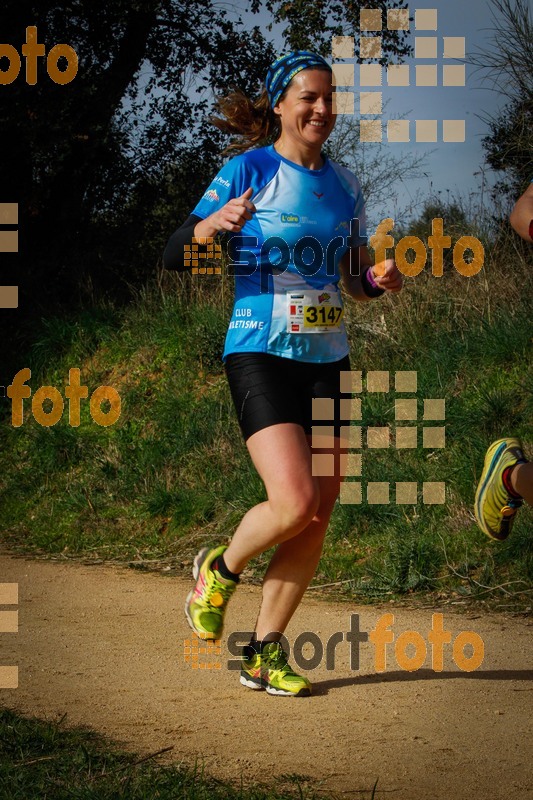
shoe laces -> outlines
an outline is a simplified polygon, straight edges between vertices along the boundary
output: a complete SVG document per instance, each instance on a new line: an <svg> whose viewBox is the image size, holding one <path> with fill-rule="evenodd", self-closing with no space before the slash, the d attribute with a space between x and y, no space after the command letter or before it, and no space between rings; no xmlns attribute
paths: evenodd
<svg viewBox="0 0 533 800"><path fill-rule="evenodd" d="M277 647L272 651L266 653L263 651L262 655L267 665L271 668L279 671L283 674L292 673L292 669L288 663L288 655L283 649L281 645L277 643Z"/></svg>
<svg viewBox="0 0 533 800"><path fill-rule="evenodd" d="M206 590L206 601L209 603L215 594L220 595L223 601L221 605L227 603L235 589L235 583L223 583L217 579L216 575L212 570Z"/></svg>

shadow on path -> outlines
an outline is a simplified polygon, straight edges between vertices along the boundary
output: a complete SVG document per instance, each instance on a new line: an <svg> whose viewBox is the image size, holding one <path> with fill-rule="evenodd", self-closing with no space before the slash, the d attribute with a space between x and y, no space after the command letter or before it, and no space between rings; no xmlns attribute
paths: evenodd
<svg viewBox="0 0 533 800"><path fill-rule="evenodd" d="M428 669L421 669L413 672L401 671L387 672L313 682L313 695L327 695L330 690L339 689L348 686L359 686L367 684L379 684L416 681L441 680L453 679L458 680L482 680L505 681L533 681L533 670L481 670L469 672L459 671L446 671L438 672Z"/></svg>

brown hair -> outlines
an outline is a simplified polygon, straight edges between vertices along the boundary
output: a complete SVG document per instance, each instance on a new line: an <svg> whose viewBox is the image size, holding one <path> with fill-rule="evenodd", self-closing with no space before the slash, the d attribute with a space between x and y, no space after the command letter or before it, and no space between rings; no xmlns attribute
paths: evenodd
<svg viewBox="0 0 533 800"><path fill-rule="evenodd" d="M234 90L224 97L218 98L217 107L222 117L212 117L210 121L223 132L238 136L225 149L222 154L235 153L241 153L263 142L273 140L278 137L281 131L280 117L272 111L267 91L265 87L256 101L252 101L239 89ZM332 72L328 66L316 65L305 69L327 71ZM284 99L286 92L291 84L291 80L277 101L279 102Z"/></svg>
<svg viewBox="0 0 533 800"><path fill-rule="evenodd" d="M264 89L257 100L253 101L249 98L239 89L235 89L226 96L217 99L217 110L221 113L222 117L212 117L210 122L225 133L237 135L239 137L233 140L222 153L241 153L280 133L279 117L272 110L266 89Z"/></svg>

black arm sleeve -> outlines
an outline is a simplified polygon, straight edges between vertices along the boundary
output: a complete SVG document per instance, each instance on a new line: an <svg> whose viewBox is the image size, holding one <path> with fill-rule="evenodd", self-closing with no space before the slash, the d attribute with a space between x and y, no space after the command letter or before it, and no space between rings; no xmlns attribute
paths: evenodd
<svg viewBox="0 0 533 800"><path fill-rule="evenodd" d="M168 270L186 271L189 268L184 266L184 245L190 245L194 234L194 229L196 225L202 218L192 213L183 224L171 236L167 244L163 254L163 267Z"/></svg>

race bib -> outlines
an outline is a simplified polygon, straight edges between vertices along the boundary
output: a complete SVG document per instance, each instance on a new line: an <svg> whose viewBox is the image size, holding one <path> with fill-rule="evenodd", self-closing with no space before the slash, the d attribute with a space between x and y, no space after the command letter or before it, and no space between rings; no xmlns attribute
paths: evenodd
<svg viewBox="0 0 533 800"><path fill-rule="evenodd" d="M318 291L307 290L303 292L287 292L287 332L305 334L338 332L343 316L343 309L338 292Z"/></svg>

